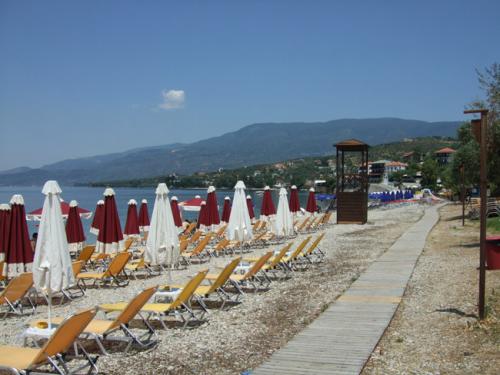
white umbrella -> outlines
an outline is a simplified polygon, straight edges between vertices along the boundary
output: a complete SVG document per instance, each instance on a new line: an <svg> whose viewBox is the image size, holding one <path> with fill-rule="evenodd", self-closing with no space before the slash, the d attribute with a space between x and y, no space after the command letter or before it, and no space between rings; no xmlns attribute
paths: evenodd
<svg viewBox="0 0 500 375"><path fill-rule="evenodd" d="M245 184L239 180L235 186L235 192L233 198L230 216L226 231L230 240L244 241L252 239L253 237L251 222L246 201L245 192Z"/></svg>
<svg viewBox="0 0 500 375"><path fill-rule="evenodd" d="M75 283L70 255L69 256L68 246L59 197L59 195L62 191L56 181L47 181L42 189L42 193L46 195L40 224L32 269L34 284L37 289L47 294L49 307L48 312L49 330L51 327L51 303L52 293L59 292L69 287Z"/></svg>
<svg viewBox="0 0 500 375"><path fill-rule="evenodd" d="M288 236L294 233L293 221L293 217L290 211L287 196L287 192L285 188L281 188L279 194L279 199L276 217L275 224L273 230L276 235L281 236Z"/></svg>
<svg viewBox="0 0 500 375"><path fill-rule="evenodd" d="M170 270L171 266L177 264L180 255L180 251L177 227L175 225L168 196L169 191L165 183L160 183L157 188L155 202L150 225L145 254L145 260L154 265L168 265Z"/></svg>

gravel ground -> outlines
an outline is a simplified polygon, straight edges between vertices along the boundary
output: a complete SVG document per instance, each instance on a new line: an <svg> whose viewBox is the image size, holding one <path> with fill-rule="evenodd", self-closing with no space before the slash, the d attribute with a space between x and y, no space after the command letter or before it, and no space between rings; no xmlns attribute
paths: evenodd
<svg viewBox="0 0 500 375"><path fill-rule="evenodd" d="M190 374L236 374L259 365L323 311L354 281L367 266L391 246L404 231L421 217L424 209L417 204L384 210L369 211L369 221L367 225L335 225L325 228L326 236L320 246L328 254L324 263L304 272L296 272L290 280L273 282L268 291L245 295L242 303L223 311L212 308L204 323L188 329L173 328L157 330L161 342L155 349L141 352L131 351L129 356L111 348L112 355L99 358L99 366L102 373L111 374L137 373ZM127 300L147 286L167 283L166 274L160 276L131 281L129 286L122 288L89 289L84 297L54 308L54 315L64 316L79 309L103 303ZM48 309L43 305L38 307L36 315L27 317L10 317L0 320L0 342L7 344L20 344L20 336L12 333L20 333L26 323L34 319L46 317ZM210 263L189 266L187 270L177 270L172 273L173 282L182 284L199 269L220 267L228 263L231 257L211 258ZM256 249L253 253L257 255L275 247ZM295 245L302 239L302 235L295 239Z"/></svg>
<svg viewBox="0 0 500 375"><path fill-rule="evenodd" d="M374 374L498 374L500 370L500 299L499 295L500 279L500 271L487 271L487 303L489 318L480 323L477 318L477 305L479 246L479 231L477 222L466 221L466 227L461 226L461 206L447 205L440 210L440 220L429 236L423 253L418 262L403 299L392 322L363 371L363 375Z"/></svg>

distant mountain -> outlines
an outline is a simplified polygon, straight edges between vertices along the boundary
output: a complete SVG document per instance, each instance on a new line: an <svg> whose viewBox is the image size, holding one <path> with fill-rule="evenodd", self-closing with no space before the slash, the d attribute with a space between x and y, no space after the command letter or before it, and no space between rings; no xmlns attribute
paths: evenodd
<svg viewBox="0 0 500 375"><path fill-rule="evenodd" d="M0 173L0 185L39 185L48 179L56 179L62 184L68 184L129 179L156 176L172 173L189 174L199 171L207 172L222 168L235 168L243 166L311 156L320 156L334 153L333 144L343 139L356 138L372 145L394 142L402 139L429 136L455 136L460 122L429 122L391 118L378 118L376 119L344 119L312 123L264 123L245 126L237 131L189 144L173 144L135 149L123 152L90 157L65 160L36 169L16 169Z"/></svg>
<svg viewBox="0 0 500 375"><path fill-rule="evenodd" d="M7 174L23 173L26 172L33 170L32 168L23 166L25 167L19 167L7 170L1 171L0 170L0 175Z"/></svg>

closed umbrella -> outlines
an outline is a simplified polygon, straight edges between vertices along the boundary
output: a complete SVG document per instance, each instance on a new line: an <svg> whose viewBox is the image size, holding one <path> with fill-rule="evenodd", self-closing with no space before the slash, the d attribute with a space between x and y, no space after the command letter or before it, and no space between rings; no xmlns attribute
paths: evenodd
<svg viewBox="0 0 500 375"><path fill-rule="evenodd" d="M80 216L78 212L78 203L76 200L72 200L69 204L70 208L67 221L65 230L68 244L68 250L71 252L76 252L82 249L85 238L83 227Z"/></svg>
<svg viewBox="0 0 500 375"><path fill-rule="evenodd" d="M200 210L198 216L197 224L197 228L199 228L203 230L205 230L209 225L206 202L202 201L200 206Z"/></svg>
<svg viewBox="0 0 500 375"><path fill-rule="evenodd" d="M5 260L5 254L7 250L7 244L10 222L10 218L11 210L9 204L0 204L0 261Z"/></svg>
<svg viewBox="0 0 500 375"><path fill-rule="evenodd" d="M317 206L315 196L315 192L314 188L310 188L308 198L306 207L306 211L312 214L315 214L317 211Z"/></svg>
<svg viewBox="0 0 500 375"><path fill-rule="evenodd" d="M287 196L287 192L285 188L281 188L279 193L279 197L278 206L276 217L275 228L274 233L279 236L288 236L293 235L294 231L293 219L292 214L289 209L288 201Z"/></svg>
<svg viewBox="0 0 500 375"><path fill-rule="evenodd" d="M127 217L124 232L125 237L127 238L131 237L140 238L140 234L138 222L137 207L137 203L134 199L130 199L128 203Z"/></svg>
<svg viewBox="0 0 500 375"><path fill-rule="evenodd" d="M250 240L253 238L252 226L247 203L248 202L245 198L245 185L242 181L238 181L236 185L232 203L231 211L228 224L226 231L229 240L245 241Z"/></svg>
<svg viewBox="0 0 500 375"><path fill-rule="evenodd" d="M215 190L216 190L214 186L209 186L207 193L206 208L207 222L207 226L213 231L215 226L220 225L220 220L218 208L218 204Z"/></svg>
<svg viewBox="0 0 500 375"><path fill-rule="evenodd" d="M252 198L250 195L247 195L246 198L247 210L248 210L251 221L252 221L255 219L255 215L254 210Z"/></svg>
<svg viewBox="0 0 500 375"><path fill-rule="evenodd" d="M169 191L165 183L160 183L157 188L155 202L151 219L150 228L146 246L145 259L152 265L169 265L169 279L170 277L170 270L172 266L177 264L180 254L178 231L175 225L168 196Z"/></svg>
<svg viewBox="0 0 500 375"><path fill-rule="evenodd" d="M36 288L48 295L49 310L49 329L51 329L51 305L52 293L59 292L75 284L72 268L71 258L70 258L61 208L59 201L60 188L56 181L47 181L43 188L42 193L46 195L40 224L39 231L33 264L33 280Z"/></svg>
<svg viewBox="0 0 500 375"><path fill-rule="evenodd" d="M104 200L100 200L97 202L96 209L94 215L94 217L90 228L90 232L97 236L99 234L99 230L102 224L104 213Z"/></svg>
<svg viewBox="0 0 500 375"><path fill-rule="evenodd" d="M178 204L178 198L174 195L171 199L171 203L170 201L173 216L176 227L181 228L183 227L183 223Z"/></svg>
<svg viewBox="0 0 500 375"><path fill-rule="evenodd" d="M13 195L10 201L11 209L5 259L5 263L3 271L4 275L8 278L11 278L25 272L31 272L33 259L33 252L30 241L25 212L24 201L22 195Z"/></svg>
<svg viewBox="0 0 500 375"><path fill-rule="evenodd" d="M291 190L289 207L292 214L296 214L300 212L300 205L298 191L296 185L292 185Z"/></svg>
<svg viewBox="0 0 500 375"><path fill-rule="evenodd" d="M276 231L275 226L275 221L276 209L274 203L272 199L271 191L269 186L264 187L264 191L261 208L260 213L260 219L268 222L271 231L274 232Z"/></svg>
<svg viewBox="0 0 500 375"><path fill-rule="evenodd" d="M260 213L261 219L264 215L264 219L276 214L276 211L274 203L272 199L271 191L269 186L264 187L264 191L261 208Z"/></svg>
<svg viewBox="0 0 500 375"><path fill-rule="evenodd" d="M146 232L149 231L150 221L147 203L147 199L142 199L140 208L138 220L139 228L142 232Z"/></svg>
<svg viewBox="0 0 500 375"><path fill-rule="evenodd" d="M221 222L225 223L226 224L228 223L231 211L231 201L229 196L226 196L224 199L223 211L222 212Z"/></svg>
<svg viewBox="0 0 500 375"><path fill-rule="evenodd" d="M122 231L115 200L115 191L111 188L106 188L103 194L105 198L104 201L104 208L103 219L96 243L96 252L109 254L118 252L123 249L124 244Z"/></svg>

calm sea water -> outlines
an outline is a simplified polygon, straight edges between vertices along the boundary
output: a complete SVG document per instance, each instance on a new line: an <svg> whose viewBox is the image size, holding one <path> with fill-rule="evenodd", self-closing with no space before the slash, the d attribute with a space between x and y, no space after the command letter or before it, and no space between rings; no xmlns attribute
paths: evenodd
<svg viewBox="0 0 500 375"><path fill-rule="evenodd" d="M130 199L135 199L139 205L142 199L147 199L149 212L151 216L155 199L154 188L115 188L117 206L123 230L125 224L128 205L127 204ZM8 203L13 194L21 194L24 198L26 211L27 213L43 206L44 196L41 192L42 187L0 187L0 203ZM63 199L68 202L74 199L78 201L80 207L94 211L96 204L99 199L103 199L104 188L80 187L61 187ZM205 199L207 190L195 189L185 189L181 190L171 190L169 197L178 196L179 202L193 198L198 195ZM248 191L247 194L251 195L254 203L255 213L258 217L260 209L262 196L253 191ZM220 211L222 211L223 201L225 196L233 197L233 191L216 190ZM90 226L92 219L82 219L88 242L94 242L95 236L89 232ZM307 198L307 191L300 191L299 196L302 207L305 207ZM182 212L184 218L191 220L197 218L197 212ZM28 221L30 233L37 231L37 226L38 222ZM278 202L278 191L273 191L273 199L276 206Z"/></svg>

